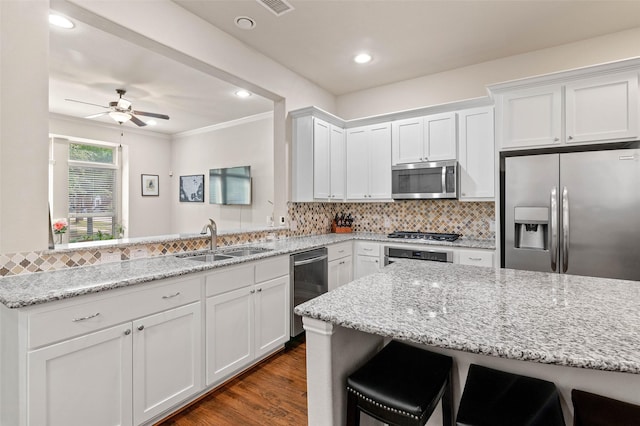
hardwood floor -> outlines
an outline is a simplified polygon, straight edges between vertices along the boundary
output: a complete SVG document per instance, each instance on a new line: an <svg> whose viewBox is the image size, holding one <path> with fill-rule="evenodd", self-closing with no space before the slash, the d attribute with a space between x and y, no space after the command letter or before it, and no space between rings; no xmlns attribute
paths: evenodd
<svg viewBox="0 0 640 426"><path fill-rule="evenodd" d="M195 403L156 426L254 426L277 425L288 426L307 425L307 408L305 342L294 344L219 388Z"/></svg>

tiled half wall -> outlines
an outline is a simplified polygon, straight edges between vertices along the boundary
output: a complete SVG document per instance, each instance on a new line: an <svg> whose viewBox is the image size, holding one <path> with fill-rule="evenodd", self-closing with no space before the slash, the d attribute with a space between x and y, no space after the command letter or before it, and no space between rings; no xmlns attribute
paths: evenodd
<svg viewBox="0 0 640 426"><path fill-rule="evenodd" d="M330 232L332 218L337 214L343 213L352 215L354 219L353 232L389 233L395 230L459 233L468 238L479 239L495 239L495 233L490 230L490 221L494 220L494 202L461 202L450 200L421 201L399 201L391 203L288 203L288 214L290 230L279 229L272 232L266 231L221 235L218 239L219 246L226 246L264 241L270 238L325 234ZM7 276L98 264L103 263L105 254L120 260L130 260L138 256L151 257L203 249L207 248L208 240L203 238L196 238L187 240L158 242L112 248L89 248L85 250L66 250L0 254L0 276Z"/></svg>

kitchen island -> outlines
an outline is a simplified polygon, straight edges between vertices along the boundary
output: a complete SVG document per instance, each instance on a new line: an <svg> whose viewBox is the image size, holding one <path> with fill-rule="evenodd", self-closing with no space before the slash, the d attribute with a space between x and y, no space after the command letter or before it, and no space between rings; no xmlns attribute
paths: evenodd
<svg viewBox="0 0 640 426"><path fill-rule="evenodd" d="M361 365L391 338L413 343L454 357L454 406L456 410L470 363L554 381L560 391L567 424L571 424L572 412L570 393L573 387L640 405L640 282L417 261L399 261L385 268L382 272L362 278L296 307L295 313L303 316L307 339L309 425L343 425L346 402L345 385L347 376ZM440 410L436 410L428 424L441 424Z"/></svg>

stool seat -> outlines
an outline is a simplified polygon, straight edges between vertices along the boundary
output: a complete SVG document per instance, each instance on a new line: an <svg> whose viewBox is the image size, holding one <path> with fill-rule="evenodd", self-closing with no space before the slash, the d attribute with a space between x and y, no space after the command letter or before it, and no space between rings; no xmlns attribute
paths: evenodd
<svg viewBox="0 0 640 426"><path fill-rule="evenodd" d="M505 372L471 364L469 370L462 396L456 421L458 426L561 426L565 425L558 392L554 383L543 380Z"/></svg>
<svg viewBox="0 0 640 426"><path fill-rule="evenodd" d="M573 389L571 395L574 408L574 426L607 426L611 425L622 426L637 426L640 422L640 406L591 393L575 389Z"/></svg>
<svg viewBox="0 0 640 426"><path fill-rule="evenodd" d="M443 416L445 425L452 425L451 390L451 377L452 357L434 353L396 341L392 341L363 366L347 378L348 404L348 414L347 425L354 425L359 423L359 410L363 411L377 419L393 425L424 425L433 412L441 398L443 399Z"/></svg>

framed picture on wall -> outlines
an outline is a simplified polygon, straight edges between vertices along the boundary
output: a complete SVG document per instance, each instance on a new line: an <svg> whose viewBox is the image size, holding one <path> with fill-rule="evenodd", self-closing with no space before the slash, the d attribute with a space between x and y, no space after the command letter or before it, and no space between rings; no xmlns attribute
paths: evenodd
<svg viewBox="0 0 640 426"><path fill-rule="evenodd" d="M141 174L141 186L142 196L159 196L159 176L155 175Z"/></svg>
<svg viewBox="0 0 640 426"><path fill-rule="evenodd" d="M180 191L179 198L180 202L204 202L204 175L189 175L185 176L180 176L179 191Z"/></svg>

